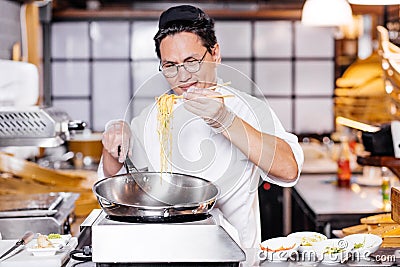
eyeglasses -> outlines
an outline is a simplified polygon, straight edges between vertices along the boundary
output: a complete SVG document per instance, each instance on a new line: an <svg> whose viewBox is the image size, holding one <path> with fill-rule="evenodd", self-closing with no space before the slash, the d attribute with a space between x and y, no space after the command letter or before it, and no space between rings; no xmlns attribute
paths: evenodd
<svg viewBox="0 0 400 267"><path fill-rule="evenodd" d="M200 70L201 65L208 51L206 50L204 54L200 60L194 59L190 59L180 64L166 63L161 66L160 64L159 69L163 74L164 76L168 78L172 78L176 76L178 73L180 67L182 67L187 71L191 73L194 73Z"/></svg>

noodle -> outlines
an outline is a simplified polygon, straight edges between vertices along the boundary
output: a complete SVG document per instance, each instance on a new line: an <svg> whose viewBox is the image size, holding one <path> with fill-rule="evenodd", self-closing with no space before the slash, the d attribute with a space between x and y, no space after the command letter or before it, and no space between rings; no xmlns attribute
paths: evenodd
<svg viewBox="0 0 400 267"><path fill-rule="evenodd" d="M173 107L175 100L173 95L164 94L157 98L157 106L158 110L157 121L158 122L157 129L158 134L159 138L160 148L160 173L167 172L172 172L172 166L170 161L172 150L172 139L171 124L173 116Z"/></svg>

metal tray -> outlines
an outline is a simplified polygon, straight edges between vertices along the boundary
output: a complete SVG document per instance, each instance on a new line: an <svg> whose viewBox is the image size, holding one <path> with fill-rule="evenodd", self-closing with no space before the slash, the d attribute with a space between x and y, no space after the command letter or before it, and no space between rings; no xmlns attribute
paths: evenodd
<svg viewBox="0 0 400 267"><path fill-rule="evenodd" d="M0 218L11 217L20 217L43 216L51 216L57 213L56 207L62 202L63 198L63 193L49 193L45 194L39 194L17 195L0 195Z"/></svg>

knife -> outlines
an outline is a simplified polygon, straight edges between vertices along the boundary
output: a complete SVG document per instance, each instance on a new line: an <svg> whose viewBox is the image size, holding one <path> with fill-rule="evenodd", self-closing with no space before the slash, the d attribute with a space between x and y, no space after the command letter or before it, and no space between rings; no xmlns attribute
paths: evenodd
<svg viewBox="0 0 400 267"><path fill-rule="evenodd" d="M34 233L30 231L27 231L20 240L17 241L15 245L8 250L0 256L0 260L4 258L12 252L18 248L22 245L24 245L28 243L33 239L34 235Z"/></svg>

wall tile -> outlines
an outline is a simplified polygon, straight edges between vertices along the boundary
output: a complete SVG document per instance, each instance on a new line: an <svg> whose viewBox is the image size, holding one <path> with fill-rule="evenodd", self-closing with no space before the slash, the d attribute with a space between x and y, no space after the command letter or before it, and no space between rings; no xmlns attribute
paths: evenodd
<svg viewBox="0 0 400 267"><path fill-rule="evenodd" d="M129 22L92 22L90 26L90 35L92 40L93 46L93 58L129 58Z"/></svg>
<svg viewBox="0 0 400 267"><path fill-rule="evenodd" d="M89 83L89 62L66 62L53 62L52 67L52 80L53 96L90 96Z"/></svg>
<svg viewBox="0 0 400 267"><path fill-rule="evenodd" d="M253 85L251 78L251 63L248 61L231 61L223 60L222 63L218 67L218 77L222 78L226 82L231 81L231 86L237 89L251 94Z"/></svg>
<svg viewBox="0 0 400 267"><path fill-rule="evenodd" d="M89 22L56 22L52 24L52 34L51 38L52 46L52 57L55 58L89 58Z"/></svg>
<svg viewBox="0 0 400 267"><path fill-rule="evenodd" d="M150 62L133 62L133 83L134 97L153 97L158 96L169 91L169 86L161 72L159 72L158 67L159 64L158 61L152 61Z"/></svg>
<svg viewBox="0 0 400 267"><path fill-rule="evenodd" d="M265 57L278 58L276 57L290 58L292 55L292 42L293 38L292 31L292 22L288 21L259 21L255 23L255 44L254 42L255 49L255 57Z"/></svg>
<svg viewBox="0 0 400 267"><path fill-rule="evenodd" d="M223 63L219 68L218 75L226 81L231 81L233 87L249 93L255 93L260 97L264 94L287 130L298 132L318 132L332 130L333 122L332 99L334 80L334 42L332 29L305 27L297 22L283 21L216 21L216 34L221 47ZM102 131L106 122L111 119L124 118L126 109L129 109L128 120L132 119L131 114L138 115L144 106L154 102L154 97L160 95L168 90L169 86L162 74L157 71L159 62L155 52L153 38L157 30L157 22L153 20L140 20L136 21L92 21L89 33L89 22L53 22L52 31L53 87L54 105L68 108L68 112L78 119L89 118L91 102L93 106L93 130ZM89 41L93 41L93 55L95 59L109 59L105 62L89 62ZM75 100L76 98L89 96L89 84L93 85L92 100ZM61 100L56 97L75 97L73 100ZM86 59L72 62L56 59ZM253 24L255 43L251 42ZM91 63L93 67L93 75L89 74ZM253 62L252 47L254 47L255 59ZM295 52L293 50L292 38L296 38L294 42ZM293 93L297 96L294 100L290 97ZM254 85L248 76L256 80ZM113 58L122 59L115 61L109 60ZM291 88L294 79L295 88ZM294 73L292 66L294 56ZM238 58L245 60L228 60ZM131 57L133 62L129 63Z"/></svg>
<svg viewBox="0 0 400 267"><path fill-rule="evenodd" d="M292 100L287 98L267 98L267 100L270 106L278 117L282 124L285 129L290 132L293 131L292 126L292 119L293 121L292 114Z"/></svg>
<svg viewBox="0 0 400 267"><path fill-rule="evenodd" d="M316 27L304 26L299 22L295 22L295 57L323 57L325 58L334 57L334 30L330 27Z"/></svg>
<svg viewBox="0 0 400 267"><path fill-rule="evenodd" d="M17 42L21 42L21 34L20 11L20 3L15 1L0 1L0 40L1 38L0 45L0 59L12 59L12 46Z"/></svg>
<svg viewBox="0 0 400 267"><path fill-rule="evenodd" d="M295 81L295 88L296 94L301 95L317 95L332 96L334 88L334 63L331 61L297 61L295 65L296 72Z"/></svg>
<svg viewBox="0 0 400 267"><path fill-rule="evenodd" d="M242 57L251 57L251 24L248 20L247 22L243 21L216 21L215 28L217 39L220 45L222 57L235 57L233 58Z"/></svg>
<svg viewBox="0 0 400 267"><path fill-rule="evenodd" d="M288 96L292 94L292 63L289 61L255 61L255 80L257 84L261 91L256 90L255 94L258 95L288 95Z"/></svg>
<svg viewBox="0 0 400 267"><path fill-rule="evenodd" d="M329 132L333 131L333 117L334 119L333 110L333 100L329 98L325 99L296 99L295 108L295 129L296 133L320 133Z"/></svg>
<svg viewBox="0 0 400 267"><path fill-rule="evenodd" d="M93 116L94 120L93 125L95 130L102 130L107 122L112 119L123 119L130 99L129 74L129 63L121 62L93 62Z"/></svg>
<svg viewBox="0 0 400 267"><path fill-rule="evenodd" d="M146 107L155 103L155 102L154 98L135 98L133 102L133 115L134 117L140 114L141 111Z"/></svg>
<svg viewBox="0 0 400 267"><path fill-rule="evenodd" d="M155 46L153 38L157 32L158 28L158 21L136 21L132 23L131 52L131 58L136 59L154 59L158 60L155 50Z"/></svg>
<svg viewBox="0 0 400 267"><path fill-rule="evenodd" d="M53 106L65 111L70 116L72 120L81 120L87 123L88 124L87 128L92 128L92 126L90 120L90 100L86 99L54 99L53 102Z"/></svg>

